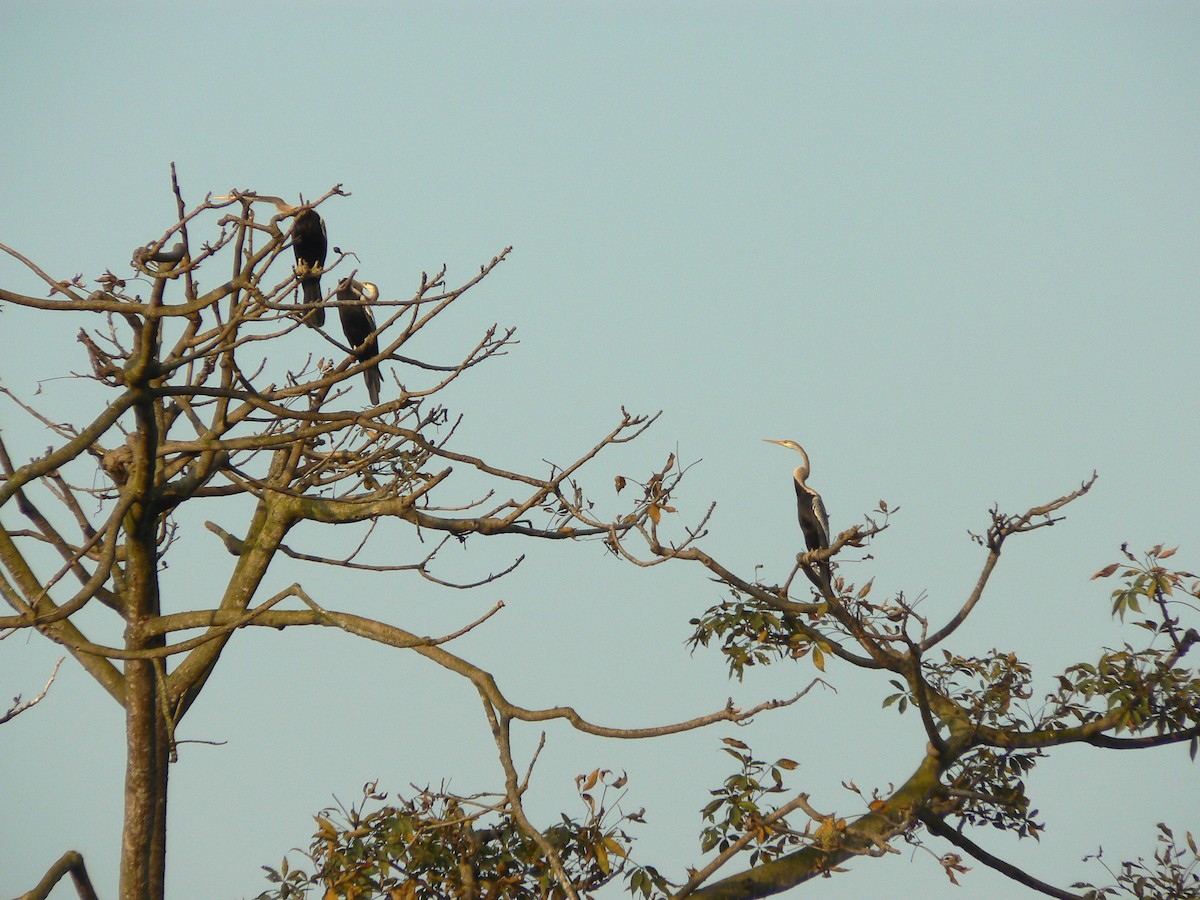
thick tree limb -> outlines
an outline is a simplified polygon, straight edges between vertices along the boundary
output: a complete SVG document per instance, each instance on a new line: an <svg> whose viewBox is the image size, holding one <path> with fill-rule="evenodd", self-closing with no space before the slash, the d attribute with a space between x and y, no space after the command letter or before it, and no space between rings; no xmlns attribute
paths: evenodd
<svg viewBox="0 0 1200 900"><path fill-rule="evenodd" d="M68 851L50 867L43 879L31 890L19 896L16 900L45 900L64 875L70 874L80 900L98 900L87 873L82 855L75 851Z"/></svg>
<svg viewBox="0 0 1200 900"><path fill-rule="evenodd" d="M690 895L697 900L752 900L783 892L829 872L836 865L879 845L910 827L915 814L940 788L941 761L935 753L926 756L912 776L878 808L845 827L836 846L827 847L810 846L699 889Z"/></svg>

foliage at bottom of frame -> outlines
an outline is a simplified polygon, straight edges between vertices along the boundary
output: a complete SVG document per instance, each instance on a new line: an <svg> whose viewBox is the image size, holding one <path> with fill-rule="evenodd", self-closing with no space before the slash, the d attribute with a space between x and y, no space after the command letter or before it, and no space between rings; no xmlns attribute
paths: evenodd
<svg viewBox="0 0 1200 900"><path fill-rule="evenodd" d="M502 794L457 795L442 787L418 789L412 797L396 796L391 800L372 783L365 786L362 801L355 806L328 808L316 816L317 830L305 855L311 866L295 868L284 858L279 868L263 867L272 886L255 900L294 900L317 897L327 900L445 900L449 898L485 898L489 900L558 900L567 896L543 847L519 825L508 798ZM642 811L626 814L617 809L620 795L609 806L608 795L624 787L626 778L603 769L578 777L575 784L586 811L578 818L562 814L559 822L540 835L555 850L564 871L580 897L589 895L616 878L625 878L634 894L668 893L670 887L654 868L637 866L628 859L632 840L623 827L643 822Z"/></svg>

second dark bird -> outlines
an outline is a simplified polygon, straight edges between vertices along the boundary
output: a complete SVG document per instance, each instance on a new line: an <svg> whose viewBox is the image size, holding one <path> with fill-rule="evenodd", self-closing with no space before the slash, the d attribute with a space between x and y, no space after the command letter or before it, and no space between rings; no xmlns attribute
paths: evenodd
<svg viewBox="0 0 1200 900"><path fill-rule="evenodd" d="M355 357L360 360L369 359L379 354L378 337L371 334L377 329L373 314L368 304L378 300L379 292L377 286L369 282L361 282L349 277L338 284L337 293L338 309L344 335ZM378 405L380 401L381 375L377 363L365 369L363 373L372 405Z"/></svg>

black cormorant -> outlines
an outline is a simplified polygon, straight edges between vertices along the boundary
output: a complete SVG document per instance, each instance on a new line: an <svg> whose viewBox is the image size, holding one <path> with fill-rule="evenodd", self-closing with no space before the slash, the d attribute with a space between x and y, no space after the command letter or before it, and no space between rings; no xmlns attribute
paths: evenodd
<svg viewBox="0 0 1200 900"><path fill-rule="evenodd" d="M237 199L272 203L281 215L294 217L292 233L292 243L296 261L296 274L303 292L303 304L319 306L302 317L302 321L312 327L324 326L325 314L324 308L319 305L323 299L320 280L327 254L328 242L325 223L315 209L305 206L295 206L276 196L245 193L213 198L217 200L230 200Z"/></svg>
<svg viewBox="0 0 1200 900"><path fill-rule="evenodd" d="M296 260L296 270L303 292L303 302L308 305L320 304L322 300L320 280L327 254L328 240L324 221L313 208L291 208L295 210L293 230L293 249ZM325 317L324 308L319 306L301 320L313 327L323 326ZM286 211L277 204L281 212Z"/></svg>

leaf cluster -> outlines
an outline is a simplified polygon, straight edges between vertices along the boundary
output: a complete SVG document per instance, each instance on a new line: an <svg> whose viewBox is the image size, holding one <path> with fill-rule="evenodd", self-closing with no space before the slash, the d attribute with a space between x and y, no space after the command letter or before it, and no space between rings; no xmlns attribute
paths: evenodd
<svg viewBox="0 0 1200 900"><path fill-rule="evenodd" d="M1200 895L1200 850L1192 833L1188 831L1185 837L1187 848L1178 846L1172 829L1164 823L1158 823L1158 847L1149 862L1142 856L1135 861L1125 861L1120 864L1115 884L1102 888L1086 882L1075 883L1071 887L1092 889L1091 898L1126 896L1144 900L1193 900ZM1101 851L1091 857L1103 863Z"/></svg>
<svg viewBox="0 0 1200 900"><path fill-rule="evenodd" d="M1069 717L1084 724L1110 715L1114 720L1113 733L1151 731L1160 735L1185 729L1200 721L1200 678L1195 671L1171 664L1173 652L1159 649L1136 650L1126 643L1121 649L1105 652L1095 664L1080 663L1070 667L1059 679L1059 690L1051 696L1056 721Z"/></svg>
<svg viewBox="0 0 1200 900"><path fill-rule="evenodd" d="M946 785L942 795L949 809L946 814L963 823L974 825L990 825L998 829L1011 831L1019 837L1032 837L1038 840L1045 825L1036 819L1040 811L1032 806L1026 791L1026 781L1043 753L1039 751L1011 751L982 746L961 757L950 767L943 779Z"/></svg>
<svg viewBox="0 0 1200 900"><path fill-rule="evenodd" d="M518 824L507 802L499 795L460 796L444 788L418 790L412 797L396 796L391 801L372 784L365 787L363 801L349 809L329 808L316 816L317 828L306 856L312 868L291 868L286 857L279 868L264 867L269 881L277 886L259 895L258 900L284 900L307 897L312 890L323 896L360 900L383 898L398 900L445 900L449 898L485 898L489 900L550 900L567 897L542 849ZM624 778L598 771L577 781L587 812L579 818L564 814L542 834L557 853L576 893L586 897L625 871L632 839L621 827L626 823L641 823L641 814L618 814L612 824L607 807L586 792L600 782L607 788L624 786ZM661 879L657 872L629 866L639 885L658 886Z"/></svg>
<svg viewBox="0 0 1200 900"><path fill-rule="evenodd" d="M1160 543L1146 552L1140 561L1123 545L1126 564L1114 563L1097 572L1092 578L1107 578L1119 572L1124 582L1111 592L1112 614L1123 622L1128 613L1142 616L1131 624L1150 633L1148 645L1139 649L1127 643L1119 649L1108 649L1094 664L1082 663L1068 669L1059 680L1059 690L1051 698L1057 719L1069 716L1083 723L1111 716L1115 721L1114 732L1172 734L1200 725L1200 672L1179 664L1200 638L1195 628L1182 629L1181 616L1198 611L1200 584L1193 573L1164 568L1162 561L1173 556L1178 548L1165 548ZM1191 751L1195 759L1197 742L1193 737Z"/></svg>
<svg viewBox="0 0 1200 900"><path fill-rule="evenodd" d="M796 769L800 764L786 757L770 763L755 758L749 746L741 741L726 737L723 750L739 763L739 771L725 779L721 787L709 792L715 797L700 811L703 821L710 823L703 828L700 837L702 852L715 850L722 853L747 834L753 835L749 843L751 865L772 860L800 842L802 838L789 828L785 816L773 816L777 808L763 803L764 798L785 793L784 773Z"/></svg>
<svg viewBox="0 0 1200 900"><path fill-rule="evenodd" d="M942 661L933 665L926 660L922 670L929 685L940 694L951 700L969 715L973 722L999 727L1028 727L1031 719L1020 706L1031 697L1032 669L1013 653L994 649L985 657L960 656L942 650Z"/></svg>
<svg viewBox="0 0 1200 900"><path fill-rule="evenodd" d="M811 653L814 665L822 672L825 668L825 658L830 646L810 637L811 629L801 629L795 616L780 611L754 598L749 598L736 591L731 591L734 599L724 601L707 609L703 616L689 621L695 630L686 643L694 650L716 642L725 658L731 675L743 680L746 668L758 665L767 665L782 659L800 660ZM819 620L820 612L809 617Z"/></svg>

